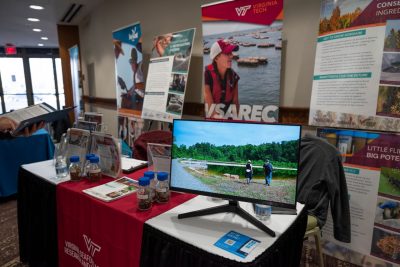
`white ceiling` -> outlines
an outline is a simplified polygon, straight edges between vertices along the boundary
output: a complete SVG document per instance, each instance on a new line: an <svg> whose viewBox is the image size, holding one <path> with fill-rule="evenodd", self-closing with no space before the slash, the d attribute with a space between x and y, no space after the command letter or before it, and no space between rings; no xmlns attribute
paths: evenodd
<svg viewBox="0 0 400 267"><path fill-rule="evenodd" d="M38 43L42 43L46 47L51 48L58 47L57 24L76 25L94 8L104 0L7 0L0 0L0 47L4 47L6 43L10 43L18 47L32 47L39 48ZM70 23L61 23L62 18L64 17L70 7L73 3L78 4L82 4L82 7ZM44 6L45 10L35 10L28 8L31 4ZM26 19L29 17L40 19L40 22L31 22ZM43 32L34 32L32 28L40 28ZM48 37L48 41L39 39L44 36Z"/></svg>

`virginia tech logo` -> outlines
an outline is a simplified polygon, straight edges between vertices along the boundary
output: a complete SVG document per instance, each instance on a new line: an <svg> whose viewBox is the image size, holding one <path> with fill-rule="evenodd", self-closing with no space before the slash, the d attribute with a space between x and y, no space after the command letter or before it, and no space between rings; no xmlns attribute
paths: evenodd
<svg viewBox="0 0 400 267"><path fill-rule="evenodd" d="M235 8L236 12L238 16L245 16L246 12L251 8L251 5L248 5L244 6Z"/></svg>
<svg viewBox="0 0 400 267"><path fill-rule="evenodd" d="M91 255L93 257L96 252L101 250L101 247L95 243L88 237L85 234L83 235L87 249Z"/></svg>

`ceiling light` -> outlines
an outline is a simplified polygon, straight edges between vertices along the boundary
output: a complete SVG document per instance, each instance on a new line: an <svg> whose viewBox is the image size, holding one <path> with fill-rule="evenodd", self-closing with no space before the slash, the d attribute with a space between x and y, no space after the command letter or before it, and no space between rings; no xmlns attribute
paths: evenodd
<svg viewBox="0 0 400 267"><path fill-rule="evenodd" d="M44 44L40 43L38 43L38 46L44 46Z"/></svg>
<svg viewBox="0 0 400 267"><path fill-rule="evenodd" d="M36 32L41 32L43 30L35 28L32 30Z"/></svg>
<svg viewBox="0 0 400 267"><path fill-rule="evenodd" d="M41 37L42 40L48 40L48 37Z"/></svg>
<svg viewBox="0 0 400 267"><path fill-rule="evenodd" d="M32 9L39 10L43 10L44 8L44 7L37 5L30 5L29 7Z"/></svg>
<svg viewBox="0 0 400 267"><path fill-rule="evenodd" d="M36 18L27 18L28 21L35 22L39 22L40 20Z"/></svg>

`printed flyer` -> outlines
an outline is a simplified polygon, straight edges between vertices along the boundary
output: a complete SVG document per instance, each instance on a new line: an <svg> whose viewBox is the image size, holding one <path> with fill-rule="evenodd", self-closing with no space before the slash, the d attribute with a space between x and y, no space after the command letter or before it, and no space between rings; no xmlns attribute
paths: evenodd
<svg viewBox="0 0 400 267"><path fill-rule="evenodd" d="M182 31L156 36L153 41L153 47L148 72L142 117L144 119L149 119L168 122L181 118L183 109L184 97L185 95L193 43L195 32L195 28Z"/></svg>
<svg viewBox="0 0 400 267"><path fill-rule="evenodd" d="M389 131L400 131L400 35L399 1L367 0L323 0L322 2L313 81L312 94L310 106L309 124L320 126L328 126Z"/></svg>
<svg viewBox="0 0 400 267"><path fill-rule="evenodd" d="M238 0L234 1L225 1L202 6L203 37L204 93L206 119L227 119L253 121L274 122L278 121L278 112L280 93L281 56L282 44L283 0Z"/></svg>
<svg viewBox="0 0 400 267"><path fill-rule="evenodd" d="M333 257L342 259L347 262L364 266L361 261L372 260L383 262L382 266L390 266L387 262L391 264L400 264L400 135L360 131L333 129L319 129L317 134L336 147L340 152L345 173L349 196L351 220L351 243L347 244L336 241L333 236L333 225L330 211L326 225L322 228L324 253Z"/></svg>

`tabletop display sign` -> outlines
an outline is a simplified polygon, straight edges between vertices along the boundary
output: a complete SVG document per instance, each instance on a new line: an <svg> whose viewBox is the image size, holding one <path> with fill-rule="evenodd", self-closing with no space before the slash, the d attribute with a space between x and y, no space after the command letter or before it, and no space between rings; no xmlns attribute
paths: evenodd
<svg viewBox="0 0 400 267"><path fill-rule="evenodd" d="M218 247L236 255L242 258L245 258L260 242L260 241L234 231L231 231L225 235L218 240L214 245Z"/></svg>
<svg viewBox="0 0 400 267"><path fill-rule="evenodd" d="M71 128L67 130L66 141L66 146L64 150L66 160L69 162L69 158L72 156L79 156L81 162L83 162L83 160L88 152L90 148L90 142L91 132L88 130L75 128Z"/></svg>
<svg viewBox="0 0 400 267"><path fill-rule="evenodd" d="M95 131L97 130L98 126L96 122L87 121L83 120L78 120L76 124L76 128L83 129L90 131L90 132Z"/></svg>
<svg viewBox="0 0 400 267"><path fill-rule="evenodd" d="M99 155L100 159L99 164L103 174L114 178L118 177L121 171L121 154L119 148L118 143L112 135L102 133L98 132L93 132L91 135L91 147L90 151L94 154Z"/></svg>
<svg viewBox="0 0 400 267"><path fill-rule="evenodd" d="M203 50L205 113L207 119L228 119L252 121L274 122L278 121L278 110L280 94L281 53L282 47L283 0L237 0L235 1L225 1L202 6Z"/></svg>
<svg viewBox="0 0 400 267"><path fill-rule="evenodd" d="M140 23L136 23L116 30L112 33L114 49L115 61L117 100L118 111L127 112L136 116L140 117L143 105L144 91L144 78L142 68L143 57L142 50L142 33Z"/></svg>
<svg viewBox="0 0 400 267"><path fill-rule="evenodd" d="M389 131L400 131L400 42L400 22L397 1L367 0L324 0L322 3L313 80L312 93L310 107L309 124L319 126L328 126Z"/></svg>
<svg viewBox="0 0 400 267"><path fill-rule="evenodd" d="M400 135L396 134L367 132L363 131L334 129L318 129L318 135L337 147L340 152L345 174L348 189L351 219L351 243L347 244L336 241L333 234L333 224L330 212L326 224L323 229L324 248L324 252L334 258L341 258L340 253L346 254L347 261L362 266L361 259L372 256L391 263L400 264Z"/></svg>
<svg viewBox="0 0 400 267"><path fill-rule="evenodd" d="M183 106L187 83L193 42L195 33L195 28L156 36L153 41L153 47L147 76L145 97L143 107L142 118L168 122L172 122L174 119L178 119L182 117Z"/></svg>

